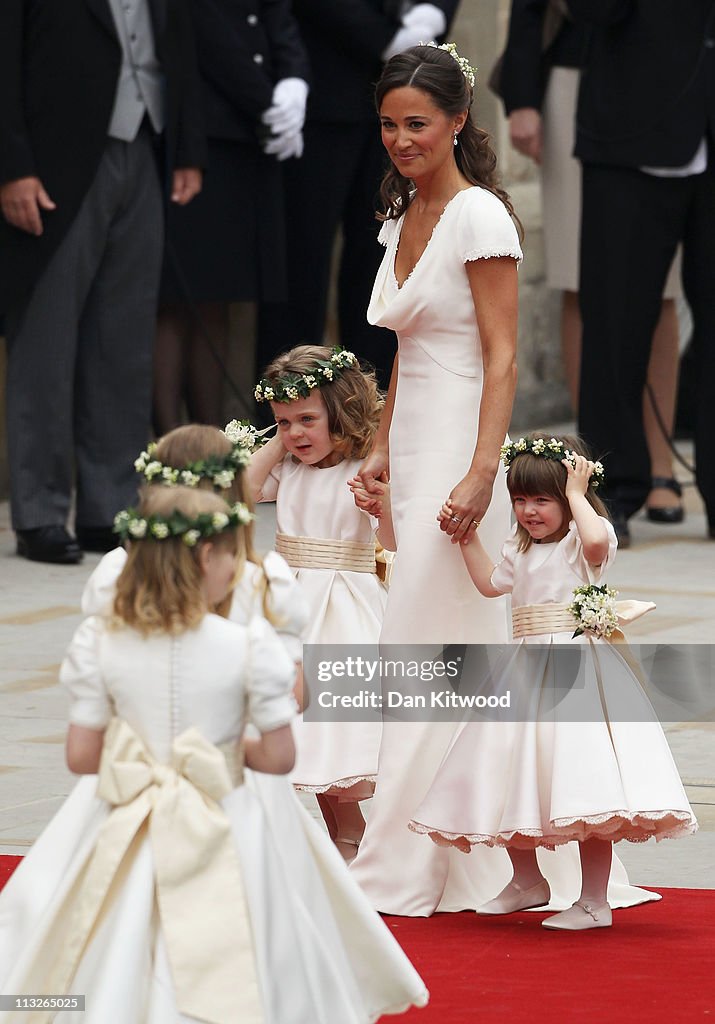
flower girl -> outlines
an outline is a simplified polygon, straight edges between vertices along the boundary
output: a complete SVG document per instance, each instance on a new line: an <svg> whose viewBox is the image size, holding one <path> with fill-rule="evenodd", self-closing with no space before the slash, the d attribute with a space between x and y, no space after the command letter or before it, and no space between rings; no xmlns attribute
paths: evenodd
<svg viewBox="0 0 715 1024"><path fill-rule="evenodd" d="M278 853L258 800L242 782L243 763L257 771L286 773L292 767L293 665L266 621L256 618L245 628L210 613L231 588L246 509L201 490L148 488L139 510L119 514L116 527L129 541L129 556L117 582L112 618L89 617L76 632L60 673L71 699L66 761L74 772L88 776L80 781L0 895L0 991L86 996L86 1011L63 1011L68 1024L172 1024L195 1021L225 1024L367 1023L381 1014L427 1000L422 982L349 877L338 855L316 827L312 863L296 863L296 871L319 870L326 879L321 900L306 905ZM54 1020L54 1010L6 1012L0 1020L38 1024ZM257 739L241 739L248 716L261 732ZM354 936L352 949L343 939L348 929Z"/></svg>
<svg viewBox="0 0 715 1024"><path fill-rule="evenodd" d="M255 392L257 400L270 402L278 427L276 436L253 454L246 476L255 501L277 501L277 549L294 569L309 603L311 620L304 642L314 644L377 644L386 600L386 591L376 573L375 544L376 521L355 506L347 486L369 449L379 420L381 403L373 374L362 371L354 354L340 349L305 345L278 356L268 367ZM316 794L331 837L347 860L354 856L365 826L357 801L370 796L374 788L381 730L380 722L298 722L295 730L297 757L293 780L298 788Z"/></svg>
<svg viewBox="0 0 715 1024"><path fill-rule="evenodd" d="M581 896L572 907L543 921L545 928L575 930L610 926L613 919L606 895L614 842L671 838L691 833L698 828L661 727L633 670L627 648L608 640L616 628L618 607L612 607L612 592L601 583L618 547L614 530L594 489L604 472L600 464L588 461L578 441L537 436L505 446L502 452L516 523L496 568L481 544L476 526L461 550L474 584L485 597L512 594L514 647L490 674L489 689L525 694L532 713L520 716L523 721L468 722L457 736L409 828L468 853L474 844L506 847L513 866L513 881L478 913L499 914L547 905L550 889L538 866L535 850L578 841L582 872ZM571 692L560 691L560 705L554 708L552 682L559 674L559 645L579 644L579 685ZM623 602L631 619L652 607ZM439 514L444 523L454 514L447 502Z"/></svg>

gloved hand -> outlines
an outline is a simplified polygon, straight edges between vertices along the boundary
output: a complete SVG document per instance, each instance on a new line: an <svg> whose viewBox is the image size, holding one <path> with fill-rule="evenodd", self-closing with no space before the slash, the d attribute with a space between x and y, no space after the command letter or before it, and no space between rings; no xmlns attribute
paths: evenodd
<svg viewBox="0 0 715 1024"><path fill-rule="evenodd" d="M273 135L280 136L286 134L295 135L301 132L305 118L308 89L307 83L299 78L286 78L281 80L275 85L272 95L272 105L262 114L261 121L267 125Z"/></svg>
<svg viewBox="0 0 715 1024"><path fill-rule="evenodd" d="M263 145L263 149L266 154L275 156L278 161L283 161L290 158L300 158L303 153L304 145L302 132L299 131L294 133L287 132L282 134L269 136L265 141Z"/></svg>
<svg viewBox="0 0 715 1024"><path fill-rule="evenodd" d="M383 52L381 57L384 61L410 47L431 41L444 32L446 25L446 19L444 13L433 4L425 3L419 3L409 9L402 18L402 25Z"/></svg>

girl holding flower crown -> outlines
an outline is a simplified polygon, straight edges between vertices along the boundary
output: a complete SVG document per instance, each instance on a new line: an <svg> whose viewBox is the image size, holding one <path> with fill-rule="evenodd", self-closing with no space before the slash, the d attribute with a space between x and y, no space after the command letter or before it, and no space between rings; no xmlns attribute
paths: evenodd
<svg viewBox="0 0 715 1024"><path fill-rule="evenodd" d="M501 561L494 567L475 530L469 543L459 547L475 586L486 599L512 595L513 636L518 645L491 671L489 691L524 695L514 721L468 722L456 738L409 828L428 835L438 844L468 852L477 844L507 848L514 876L502 892L477 912L491 915L547 905L552 894L536 860L536 848L551 848L578 841L582 871L581 895L572 907L542 922L549 929L582 930L612 925L607 893L613 842L671 838L691 833L698 828L660 725L632 669L626 648L607 642L619 621L610 590L601 584L617 550L616 534L594 489L604 472L600 464L589 461L578 440L537 435L503 447L516 526L503 548ZM624 601L624 611L631 619L654 606ZM453 515L452 503L446 500L438 517L444 523ZM574 644L580 656L576 669L567 648L552 646Z"/></svg>
<svg viewBox="0 0 715 1024"><path fill-rule="evenodd" d="M422 982L350 878L340 858L312 821L312 839L288 869L258 798L243 781L243 764L258 772L287 773L293 764L291 662L271 628L260 617L243 627L210 613L232 587L247 509L199 489L149 487L139 507L117 516L117 529L130 545L126 563L117 581L112 618L90 617L78 628L62 666L61 678L70 696L67 762L82 778L0 896L0 987L2 991L86 995L86 1009L63 1012L70 1024L102 1024L114 1020L150 1024L254 1022L258 1024L363 1023L427 1000ZM49 1024L55 1009L29 1015L36 1024ZM315 875L310 902L304 899L301 879ZM27 1018L24 1009L1 1014L8 1024ZM256 738L242 739L248 717L260 731Z"/></svg>
<svg viewBox="0 0 715 1024"><path fill-rule="evenodd" d="M245 474L256 501L277 500L277 549L293 568L309 603L312 618L305 638L308 644L377 644L387 593L376 573L374 519L356 508L348 488L372 442L382 406L373 374L361 370L353 353L306 344L281 355L270 364L256 390L256 398L270 402L278 427L276 436L254 454ZM298 788L316 794L331 837L347 860L354 856L365 826L357 801L370 797L374 786L381 729L379 722L299 722L296 731L297 757L293 780ZM385 513L380 522L382 540L391 547L389 516Z"/></svg>

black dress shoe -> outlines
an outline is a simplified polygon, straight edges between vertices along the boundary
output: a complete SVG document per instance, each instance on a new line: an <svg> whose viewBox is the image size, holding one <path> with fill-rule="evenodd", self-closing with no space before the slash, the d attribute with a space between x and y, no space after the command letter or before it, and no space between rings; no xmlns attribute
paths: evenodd
<svg viewBox="0 0 715 1024"><path fill-rule="evenodd" d="M646 506L646 514L649 521L661 524L675 524L683 522L685 516L684 507L680 504L675 506ZM651 489L661 488L669 490L682 499L682 488L679 482L674 478L654 477L651 480Z"/></svg>
<svg viewBox="0 0 715 1024"><path fill-rule="evenodd" d="M16 530L17 548L17 554L29 560L57 564L76 564L80 562L83 556L79 545L63 526L54 525L28 530Z"/></svg>
<svg viewBox="0 0 715 1024"><path fill-rule="evenodd" d="M77 540L83 551L105 553L112 550L120 544L118 536L113 531L111 526L86 527L77 525L76 530Z"/></svg>
<svg viewBox="0 0 715 1024"><path fill-rule="evenodd" d="M627 518L622 514L613 514L612 523L617 537L619 549L626 549L630 547L631 543L631 537Z"/></svg>

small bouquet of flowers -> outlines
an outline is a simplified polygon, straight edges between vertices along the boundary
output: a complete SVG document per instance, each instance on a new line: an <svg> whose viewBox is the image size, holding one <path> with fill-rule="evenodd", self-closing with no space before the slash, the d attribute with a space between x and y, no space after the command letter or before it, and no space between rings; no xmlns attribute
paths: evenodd
<svg viewBox="0 0 715 1024"><path fill-rule="evenodd" d="M574 596L573 602L568 606L568 611L574 616L577 626L572 638L575 638L587 632L599 638L608 638L619 626L619 621L616 606L618 591L605 585L590 584L575 588L573 592Z"/></svg>
<svg viewBox="0 0 715 1024"><path fill-rule="evenodd" d="M223 432L235 447L246 450L250 455L267 442L268 438L263 435L275 428L271 426L260 431L246 419L241 420L233 419L224 427Z"/></svg>

